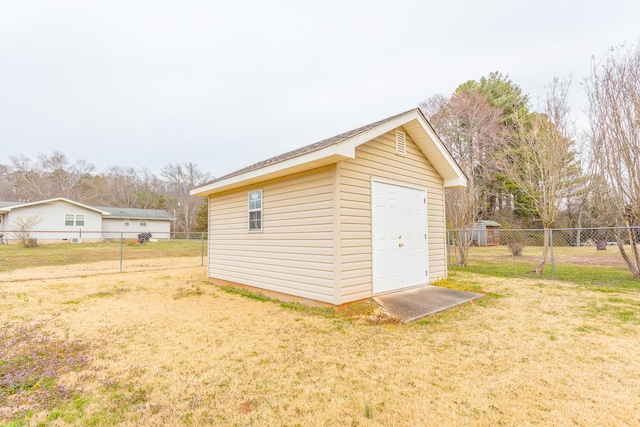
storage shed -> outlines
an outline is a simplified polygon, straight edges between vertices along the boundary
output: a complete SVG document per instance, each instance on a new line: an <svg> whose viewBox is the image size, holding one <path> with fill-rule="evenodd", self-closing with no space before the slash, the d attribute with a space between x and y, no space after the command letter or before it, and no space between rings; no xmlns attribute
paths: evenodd
<svg viewBox="0 0 640 427"><path fill-rule="evenodd" d="M500 245L500 240L499 227L502 225L492 220L479 220L474 224L473 239L473 244L479 246L489 246Z"/></svg>
<svg viewBox="0 0 640 427"><path fill-rule="evenodd" d="M447 276L445 241L444 188L466 187L466 177L420 111L414 109L269 159L213 180L192 190L190 194L209 198L208 276L219 283L242 285L291 296L338 305L425 284Z"/></svg>

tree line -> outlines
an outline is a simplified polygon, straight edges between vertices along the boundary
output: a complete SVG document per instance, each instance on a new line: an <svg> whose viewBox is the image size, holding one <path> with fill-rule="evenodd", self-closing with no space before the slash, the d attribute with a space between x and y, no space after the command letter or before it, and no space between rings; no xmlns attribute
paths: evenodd
<svg viewBox="0 0 640 427"><path fill-rule="evenodd" d="M63 197L92 206L108 206L130 208L159 209L165 210L175 217L174 231L181 232L206 231L206 204L203 198L189 195L190 189L208 181L212 178L211 174L202 170L192 162L166 164L157 175L145 168L137 169L131 167L111 166L102 172L97 172L95 166L83 160L72 161L62 152L54 151L49 154L39 154L35 160L23 155L9 157L9 164L0 164L0 200L28 202Z"/></svg>
<svg viewBox="0 0 640 427"><path fill-rule="evenodd" d="M577 135L568 100L571 79L554 78L546 88L546 94L540 105L534 109L529 98L516 83L498 72L461 84L451 96L434 95L418 105L468 177L468 185L465 189L446 190L447 227L461 231L453 234L460 264L465 266L471 239L470 229L478 219L491 219L514 228L540 228L545 230L545 243L542 257L535 271L541 273L546 262L550 228L619 226L615 235L621 254L634 276L640 278L640 252L637 247L638 234L634 228L640 224L640 45L629 48L612 49L604 59L593 63L591 73L584 80L583 88L587 97L588 130Z"/></svg>

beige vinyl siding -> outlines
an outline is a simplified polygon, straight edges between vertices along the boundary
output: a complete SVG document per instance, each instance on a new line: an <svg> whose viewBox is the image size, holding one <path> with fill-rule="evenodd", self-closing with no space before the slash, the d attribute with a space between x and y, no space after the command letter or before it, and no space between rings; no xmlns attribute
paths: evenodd
<svg viewBox="0 0 640 427"><path fill-rule="evenodd" d="M342 303L348 302L370 297L372 292L371 178L381 178L427 188L428 241L430 280L435 280L446 276L444 198L443 182L441 178L410 137L406 135L406 156L397 155L395 151L395 131L391 131L372 140L356 148L356 158L340 162L338 170L338 184L340 193L340 228L341 266L340 276L342 291Z"/></svg>
<svg viewBox="0 0 640 427"><path fill-rule="evenodd" d="M209 273L210 277L326 302L334 303L334 281L333 204L334 166L329 166L217 195L210 197L209 214L210 233L209 248ZM263 189L263 228L261 232L248 232L248 191Z"/></svg>

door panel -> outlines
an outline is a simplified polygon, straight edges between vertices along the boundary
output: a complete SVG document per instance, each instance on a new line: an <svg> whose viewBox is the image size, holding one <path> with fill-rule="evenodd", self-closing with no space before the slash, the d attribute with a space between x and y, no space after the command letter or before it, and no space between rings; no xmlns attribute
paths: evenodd
<svg viewBox="0 0 640 427"><path fill-rule="evenodd" d="M373 287L374 293L380 293L417 285L428 282L427 270L426 215L425 192L422 190L373 181L372 186L372 211Z"/></svg>

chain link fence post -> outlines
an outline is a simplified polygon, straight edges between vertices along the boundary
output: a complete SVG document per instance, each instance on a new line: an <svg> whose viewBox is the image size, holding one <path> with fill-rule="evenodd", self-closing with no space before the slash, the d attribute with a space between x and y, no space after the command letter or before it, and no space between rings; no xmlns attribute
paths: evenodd
<svg viewBox="0 0 640 427"><path fill-rule="evenodd" d="M120 273L124 272L123 271L123 234L125 233L121 232L120 235Z"/></svg>
<svg viewBox="0 0 640 427"><path fill-rule="evenodd" d="M446 240L447 248L447 266L450 267L451 263L451 248L450 231L448 230L447 229L446 236L447 242Z"/></svg>
<svg viewBox="0 0 640 427"><path fill-rule="evenodd" d="M204 232L201 232L201 266L204 266L205 248L205 245Z"/></svg>
<svg viewBox="0 0 640 427"><path fill-rule="evenodd" d="M549 229L549 234L550 250L551 262L552 280L555 280L555 262L554 255L553 234L553 229Z"/></svg>

